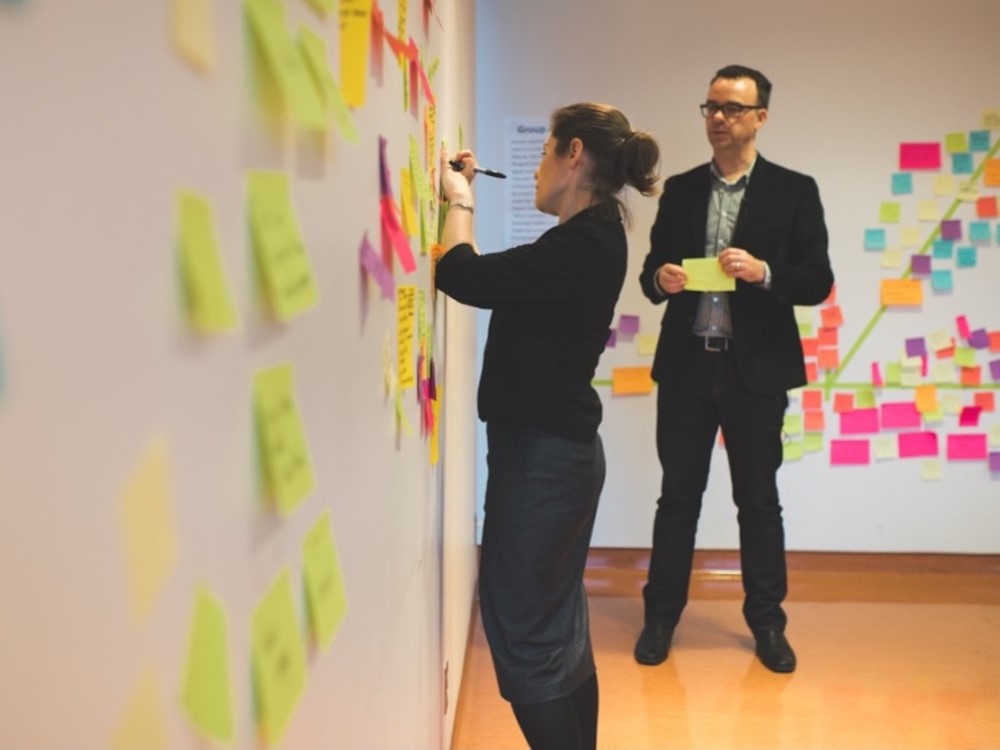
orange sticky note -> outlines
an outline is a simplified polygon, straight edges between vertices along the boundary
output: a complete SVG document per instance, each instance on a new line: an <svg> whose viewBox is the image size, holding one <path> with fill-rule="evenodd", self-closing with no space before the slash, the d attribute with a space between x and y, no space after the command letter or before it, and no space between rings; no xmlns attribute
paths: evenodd
<svg viewBox="0 0 1000 750"><path fill-rule="evenodd" d="M839 350L834 347L819 348L818 355L818 363L821 368L828 370L836 369L839 365Z"/></svg>
<svg viewBox="0 0 1000 750"><path fill-rule="evenodd" d="M960 367L960 374L961 384L964 386L977 386L981 385L981 366L976 366L972 367Z"/></svg>
<svg viewBox="0 0 1000 750"><path fill-rule="evenodd" d="M834 413L840 413L850 411L854 409L854 396L853 392L848 392L846 393L836 393L834 397Z"/></svg>
<svg viewBox="0 0 1000 750"><path fill-rule="evenodd" d="M938 411L939 405L937 395L937 389L935 385L922 385L915 388L915 399L918 412L925 414Z"/></svg>
<svg viewBox="0 0 1000 750"><path fill-rule="evenodd" d="M823 410L804 410L804 428L806 432L822 432L825 428L825 414Z"/></svg>
<svg viewBox="0 0 1000 750"><path fill-rule="evenodd" d="M1000 187L1000 158L986 159L983 175L984 185L992 187Z"/></svg>
<svg viewBox="0 0 1000 750"><path fill-rule="evenodd" d="M807 382L812 383L817 383L819 380L818 366L816 362L808 362L806 365Z"/></svg>
<svg viewBox="0 0 1000 750"><path fill-rule="evenodd" d="M821 327L818 332L817 340L818 340L818 348L829 347L836 347L838 344L838 333L836 328L830 327Z"/></svg>
<svg viewBox="0 0 1000 750"><path fill-rule="evenodd" d="M839 305L832 305L827 307L822 308L820 312L821 316L822 324L824 328L836 328L843 325L843 318L841 309Z"/></svg>
<svg viewBox="0 0 1000 750"><path fill-rule="evenodd" d="M804 356L816 356L818 345L818 337L810 337L808 338L802 338L801 340Z"/></svg>
<svg viewBox="0 0 1000 750"><path fill-rule="evenodd" d="M612 394L617 395L631 395L648 394L652 392L654 385L651 375L651 368L647 366L639 366L637 367L622 367L614 368L612 372Z"/></svg>
<svg viewBox="0 0 1000 750"><path fill-rule="evenodd" d="M881 283L881 305L886 306L910 306L923 304L923 287L920 280L912 279L883 279Z"/></svg>
<svg viewBox="0 0 1000 750"><path fill-rule="evenodd" d="M997 196L987 196L977 198L976 213L978 218L996 218L1000 213L998 210L998 203Z"/></svg>
<svg viewBox="0 0 1000 750"><path fill-rule="evenodd" d="M814 410L822 408L822 391L818 390L804 390L802 393L802 405L804 410Z"/></svg>
<svg viewBox="0 0 1000 750"><path fill-rule="evenodd" d="M995 392L979 392L974 395L974 404L980 407L983 412L992 412L996 410L995 399Z"/></svg>

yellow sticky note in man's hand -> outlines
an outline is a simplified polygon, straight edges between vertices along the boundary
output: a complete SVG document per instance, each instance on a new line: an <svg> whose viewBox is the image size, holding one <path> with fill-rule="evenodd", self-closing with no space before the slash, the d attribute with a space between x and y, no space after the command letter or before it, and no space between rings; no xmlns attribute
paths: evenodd
<svg viewBox="0 0 1000 750"><path fill-rule="evenodd" d="M687 276L685 291L697 291L701 292L718 291L734 291L736 287L735 279L725 274L717 258L712 257L704 258L685 258L682 262L682 267Z"/></svg>
<svg viewBox="0 0 1000 750"><path fill-rule="evenodd" d="M290 363L260 370L254 377L254 400L259 443L268 487L281 515L289 515L315 488L315 480L308 445L295 394L293 369Z"/></svg>
<svg viewBox="0 0 1000 750"><path fill-rule="evenodd" d="M277 747L305 689L306 677L305 649L295 608L291 573L285 568L278 576L253 613L251 627L251 641L252 661L260 729L268 747Z"/></svg>
<svg viewBox="0 0 1000 750"><path fill-rule="evenodd" d="M332 533L330 511L325 511L303 540L303 570L311 629L321 650L326 650L331 643L347 611L346 593L340 564Z"/></svg>

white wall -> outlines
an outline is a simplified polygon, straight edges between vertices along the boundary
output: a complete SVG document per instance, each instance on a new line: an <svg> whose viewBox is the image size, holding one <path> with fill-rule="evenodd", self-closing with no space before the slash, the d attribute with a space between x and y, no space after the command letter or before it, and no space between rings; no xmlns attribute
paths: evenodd
<svg viewBox="0 0 1000 750"><path fill-rule="evenodd" d="M485 163L503 163L503 117L547 116L558 106L580 100L606 101L620 107L638 128L651 130L661 142L664 176L706 161L709 153L698 108L714 70L733 62L761 68L775 84L769 122L759 137L760 150L771 160L816 176L826 210L839 300L844 316L840 349L844 358L854 341L865 340L837 382L867 382L870 363L898 358L906 338L954 327L955 315L967 314L974 327L1000 328L1000 313L991 282L1000 270L995 221L990 222L994 243L980 248L978 269L956 269L954 293L927 297L921 310L885 313L869 334L865 329L878 311L878 280L900 274L880 270L880 254L863 251L864 229L878 226L880 202L891 199L890 182L901 141L942 141L946 133L981 129L981 112L1000 107L995 73L1000 67L1000 49L994 41L1000 8L994 0L959 0L946 6L927 0L850 0L834 3L803 3L796 0L754 0L708 4L667 0L642 0L613 6L595 2L538 3L527 0L478 0L478 157ZM922 479L919 459L885 460L862 467L830 467L828 441L839 436L837 418L827 404L826 450L785 466L779 474L790 550L1000 552L997 480L982 462L943 462L941 479ZM648 547L660 473L654 449L654 396L614 398L604 386L605 421L602 430L610 468L594 537L594 546ZM697 543L704 548L735 548L738 540L724 455L717 450ZM631 241L630 271L618 312L641 315L641 332L656 332L662 311L642 298L637 281L656 207L656 201L637 199ZM485 249L502 234L502 199L480 191L479 241ZM612 367L648 363L631 347L621 345L605 353L597 378L609 378ZM930 197L928 175L917 175L914 195L902 199L912 225L917 199ZM943 444L946 433L960 432L951 416L935 428ZM886 391L879 400L912 399L912 393ZM984 391L995 388L982 353ZM998 423L996 412L982 415L982 430ZM970 217L968 205L955 218Z"/></svg>
<svg viewBox="0 0 1000 750"><path fill-rule="evenodd" d="M378 136L386 136L395 197L411 134L423 142L422 122L403 110L403 80L388 53L382 86L369 76L367 103L355 111L361 144L264 126L255 96L243 2L213 2L218 64L209 76L195 72L175 55L168 41L168 3L22 1L0 4L0 357L0 596L0 748L111 747L144 675L153 674L149 730L162 721L163 748L206 747L178 705L196 586L206 584L226 605L237 748L261 747L255 723L249 635L252 613L279 570L291 570L297 615L305 631L301 544L306 531L328 509L344 575L349 610L328 652L308 648L306 686L281 747L436 750L448 743L461 673L474 579L472 405L474 316L440 302L434 318L438 376L445 393L442 464L429 466L427 438L400 433L384 390L383 341L395 348L396 310L359 271L358 250L364 232L379 245ZM256 168L288 172L295 210L320 290L320 305L285 325L268 318L256 300L245 204L245 175ZM260 368L287 361L296 367L296 392L316 475L316 488L290 516L281 518L262 498L253 421L252 378ZM123 485L156 435L167 443L169 491L178 551L146 617L131 617L119 500ZM182 321L176 264L175 193L184 187L203 193L213 204L223 261L243 322L234 334L203 337ZM408 29L431 62L441 60L435 79L439 138L474 137L471 50L474 9L453 0L438 0L428 36L421 29L421 1L410 0ZM304 24L326 39L332 70L339 76L337 16L322 17L304 0L285 0L290 28ZM395 278L430 290L429 259L420 257L415 275ZM416 398L407 390L403 404L409 423L419 425ZM397 30L397 3L383 3L387 30Z"/></svg>

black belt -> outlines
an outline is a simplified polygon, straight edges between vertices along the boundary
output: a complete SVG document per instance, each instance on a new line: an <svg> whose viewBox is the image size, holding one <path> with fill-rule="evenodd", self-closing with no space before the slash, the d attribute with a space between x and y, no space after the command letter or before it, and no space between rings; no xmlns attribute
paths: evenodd
<svg viewBox="0 0 1000 750"><path fill-rule="evenodd" d="M732 339L724 337L695 336L694 338L698 346L708 352L716 353L729 351L733 345Z"/></svg>

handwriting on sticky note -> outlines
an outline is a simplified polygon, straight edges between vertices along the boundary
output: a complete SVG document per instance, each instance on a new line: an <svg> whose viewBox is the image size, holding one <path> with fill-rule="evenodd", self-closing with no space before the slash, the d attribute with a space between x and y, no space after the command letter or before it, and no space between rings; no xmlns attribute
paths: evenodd
<svg viewBox="0 0 1000 750"><path fill-rule="evenodd" d="M278 576L253 613L251 628L252 660L258 700L260 727L268 746L276 746L284 733L305 688L306 678L305 650L295 609L291 574L286 568Z"/></svg>
<svg viewBox="0 0 1000 750"><path fill-rule="evenodd" d="M682 262L682 267L687 275L685 290L702 292L711 291L734 291L736 287L735 279L727 276L723 271L718 259L714 257L707 258L685 258Z"/></svg>
<svg viewBox="0 0 1000 750"><path fill-rule="evenodd" d="M314 489L315 483L313 468L295 393L293 368L289 363L260 370L254 377L254 394L259 441L268 487L279 512L288 516Z"/></svg>
<svg viewBox="0 0 1000 750"><path fill-rule="evenodd" d="M923 288L920 279L883 279L881 283L881 304L885 306L911 306L923 304Z"/></svg>
<svg viewBox="0 0 1000 750"><path fill-rule="evenodd" d="M330 511L325 511L307 534L303 542L303 570L312 632L321 649L327 650L347 612L347 602L342 572L333 536Z"/></svg>

